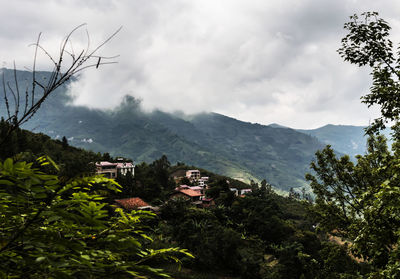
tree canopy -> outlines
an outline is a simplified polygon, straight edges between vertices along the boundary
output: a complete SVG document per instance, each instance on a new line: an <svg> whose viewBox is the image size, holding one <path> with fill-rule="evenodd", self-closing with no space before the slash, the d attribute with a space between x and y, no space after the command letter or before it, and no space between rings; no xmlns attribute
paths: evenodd
<svg viewBox="0 0 400 279"><path fill-rule="evenodd" d="M179 263L178 254L192 257L185 249L169 248L154 250L149 248L152 239L147 235L145 221L155 217L153 213L142 211L125 212L119 208L115 208L105 200L104 193L119 191L120 186L113 180L98 176L76 178L64 183L60 182L57 175L48 174L40 169L50 165L57 169L59 168L48 158L40 157L36 164L23 162L14 162L10 158L0 164L0 239L0 260L2 264L0 277L61 278L124 278L128 277L147 278L170 277L162 271L164 270L150 266L158 259L169 259Z"/></svg>
<svg viewBox="0 0 400 279"><path fill-rule="evenodd" d="M399 178L400 156L400 126L398 122L400 113L400 86L399 82L400 72L400 59L398 53L389 37L390 26L374 12L368 12L361 15L353 15L350 21L343 26L349 31L342 41L342 47L338 50L344 60L356 65L370 67L373 80L370 92L361 98L368 106L379 105L381 110L381 117L377 118L366 131L369 136L366 154L357 156L355 163L347 156L338 158L329 146L317 153L315 161L310 165L315 174L308 174L306 178L311 182L311 186L316 196L316 204L314 208L318 222L318 227L334 235L338 235L347 242L353 255L361 261L371 264L374 268L369 274L369 278L398 278L400 274L400 216L400 182ZM394 124L392 136L393 144L391 148L387 145L386 138L379 132L389 123Z"/></svg>
<svg viewBox="0 0 400 279"><path fill-rule="evenodd" d="M366 12L359 16L355 14L349 18L352 19L343 26L349 32L342 40L342 46L338 51L344 60L361 67L366 66L370 66L373 82L369 93L362 97L362 102L366 103L369 107L376 105L380 105L381 116L374 121L369 130L375 132L384 127L390 121L397 121L400 114L400 85L399 81L400 75L400 58L399 53L389 37L391 28L387 22L378 16L378 12Z"/></svg>

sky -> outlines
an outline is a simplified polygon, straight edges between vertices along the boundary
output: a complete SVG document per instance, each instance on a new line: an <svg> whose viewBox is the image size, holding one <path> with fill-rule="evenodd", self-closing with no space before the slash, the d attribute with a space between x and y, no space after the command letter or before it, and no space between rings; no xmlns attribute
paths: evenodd
<svg viewBox="0 0 400 279"><path fill-rule="evenodd" d="M12 68L15 60L17 69L31 69L34 49L30 44L35 42L41 31L41 44L53 57L57 57L61 41L75 27L83 23L88 24L73 33L69 50L78 53L87 46L86 29L90 36L89 48L93 50L121 26L121 31L99 51L98 55L109 56L118 55L117 64L107 65L82 71L78 80L70 85L70 92L75 98L75 104L98 108L111 108L117 106L126 94L141 100L143 108L148 111L159 109L170 112L179 111L189 114L211 111L223 114L243 121L264 124L277 123L294 128L312 129L328 124L366 125L379 114L377 108L369 109L360 102L360 97L368 93L371 82L369 71L344 62L336 51L340 46L340 40L346 34L343 26L352 14L367 11L377 11L392 27L392 40L400 43L400 1L392 0L174 0L18 0L12 1L0 0L0 67ZM50 71L52 63L47 56L42 54L38 58L38 68Z"/></svg>

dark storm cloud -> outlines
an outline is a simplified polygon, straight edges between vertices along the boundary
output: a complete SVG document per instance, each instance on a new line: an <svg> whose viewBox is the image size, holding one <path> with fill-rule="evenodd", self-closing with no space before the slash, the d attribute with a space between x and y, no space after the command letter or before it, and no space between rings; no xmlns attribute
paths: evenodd
<svg viewBox="0 0 400 279"><path fill-rule="evenodd" d="M70 29L86 21L94 46L123 24L122 32L102 50L105 55L121 54L118 65L85 72L79 81L71 87L71 93L77 96L76 103L99 107L108 107L117 105L126 93L142 99L145 109L159 108L170 111L182 110L188 113L203 111L217 111L246 121L266 123L276 122L293 127L313 127L328 123L367 124L372 112L359 102L360 96L366 93L370 84L370 78L367 72L342 62L336 51L344 34L343 25L353 13L371 10L379 11L397 30L392 33L396 39L400 33L400 24L396 17L399 11L398 1L346 0L331 1L327 0L245 1L221 0L181 1L177 0L53 1L49 0L33 1L1 1L2 7L0 14L0 60L8 67L14 58L20 67L31 64L32 52L26 46L35 40L38 32L44 31L44 43L56 53L61 39ZM73 41L76 50L85 46L84 36L77 34ZM45 68L45 62L41 60L40 64Z"/></svg>

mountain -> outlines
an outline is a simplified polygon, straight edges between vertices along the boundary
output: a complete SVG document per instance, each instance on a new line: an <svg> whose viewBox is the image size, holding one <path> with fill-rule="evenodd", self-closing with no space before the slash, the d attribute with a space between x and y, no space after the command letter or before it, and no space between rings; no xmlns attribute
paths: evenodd
<svg viewBox="0 0 400 279"><path fill-rule="evenodd" d="M201 167L217 173L245 181L266 179L270 183L280 189L287 190L291 187L302 187L307 185L304 179L304 174L309 171L309 164L313 158L315 151L325 146L314 137L286 127L261 125L244 122L222 115L214 113L204 113L195 115L173 114L157 111L150 113L143 112L138 101L132 97L126 97L119 107L112 110L102 110L90 109L86 107L69 105L71 99L66 92L67 87L63 86L48 98L36 115L22 127L30 130L47 134L54 138L67 137L71 145L85 148L98 152L108 152L112 155L132 158L137 162L151 162L165 154L171 162L180 161ZM29 85L30 77L28 72L18 71L18 77L21 87ZM6 78L11 76L10 70L4 70ZM39 74L44 79L48 73L43 72ZM5 115L4 107L0 111L1 115Z"/></svg>
<svg viewBox="0 0 400 279"><path fill-rule="evenodd" d="M151 115L153 119L178 135L188 140L206 148L214 153L219 155L246 168L258 178L266 178L270 183L286 190L292 187L304 186L304 174L309 171L308 167L313 157L316 150L323 148L323 145L314 138L289 128L275 128L258 124L253 124L244 122L222 115L214 113L206 113L190 116L185 119L168 117L168 114L161 112L156 112Z"/></svg>
<svg viewBox="0 0 400 279"><path fill-rule="evenodd" d="M327 145L331 145L334 149L342 153L347 154L353 157L358 154L364 154L366 146L366 142L365 131L364 132L365 127L360 126L338 125L333 125L329 124L319 128L310 130L296 130L315 137L318 139L318 140Z"/></svg>
<svg viewBox="0 0 400 279"><path fill-rule="evenodd" d="M338 151L343 154L347 154L352 157L365 154L366 150L366 144L367 138L365 135L365 128L367 127L362 126L340 125L334 125L330 124L319 128L310 130L296 130L317 138L321 142L327 145L331 145L333 149ZM387 129L382 132L388 138L390 138L390 129Z"/></svg>

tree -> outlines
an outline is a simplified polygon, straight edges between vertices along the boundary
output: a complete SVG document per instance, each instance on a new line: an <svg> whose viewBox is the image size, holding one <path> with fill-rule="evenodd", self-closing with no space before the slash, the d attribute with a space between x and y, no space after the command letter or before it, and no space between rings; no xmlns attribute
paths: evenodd
<svg viewBox="0 0 400 279"><path fill-rule="evenodd" d="M146 235L143 221L155 217L151 212L139 211L125 212L121 209L115 209L103 200L106 198L99 194L105 190L113 192L119 191L120 186L112 180L100 176L86 177L72 180L65 184L61 183L56 175L50 175L41 171L31 163L15 162L11 159L6 159L0 166L0 260L2 264L0 277L7 278L28 276L34 278L148 278L169 277L160 269L151 267L151 262L157 259L169 259L179 263L178 254L192 257L186 250L177 248L154 250L147 248L152 239ZM42 168L49 165L59 169L50 159L41 156L36 163Z"/></svg>
<svg viewBox="0 0 400 279"><path fill-rule="evenodd" d="M65 149L67 149L69 145L68 142L67 138L64 136L62 138L62 147Z"/></svg>
<svg viewBox="0 0 400 279"><path fill-rule="evenodd" d="M272 185L268 183L264 178L261 182L261 185L260 190L266 195L271 194L273 192Z"/></svg>
<svg viewBox="0 0 400 279"><path fill-rule="evenodd" d="M342 47L339 51L345 61L361 66L369 66L372 70L373 82L370 93L362 97L362 101L369 106L380 105L381 109L381 117L375 120L367 130L369 135L368 144L368 150L366 154L357 156L357 162L353 163L348 156L337 158L333 151L329 146L316 154L316 159L311 165L315 175L308 174L306 178L311 182L311 186L316 196L315 212L319 222L319 227L329 232L340 236L349 241L353 254L371 264L376 269L370 273L370 278L398 278L400 274L400 237L400 182L399 178L400 166L400 126L398 122L400 113L400 86L399 82L400 72L400 60L389 38L390 26L382 19L378 18L378 14L369 12L361 15L362 21L357 15L351 16L351 21L345 24L345 28L350 32L342 41ZM394 142L391 152L388 147L384 136L379 135L379 131L392 121L397 123L392 127L393 133L392 138Z"/></svg>
<svg viewBox="0 0 400 279"><path fill-rule="evenodd" d="M156 179L156 183L161 186L163 190L172 190L175 186L175 184L169 176L169 169L171 165L166 155L162 155L162 157L161 158L156 160L152 163L150 165L154 174L154 178Z"/></svg>

